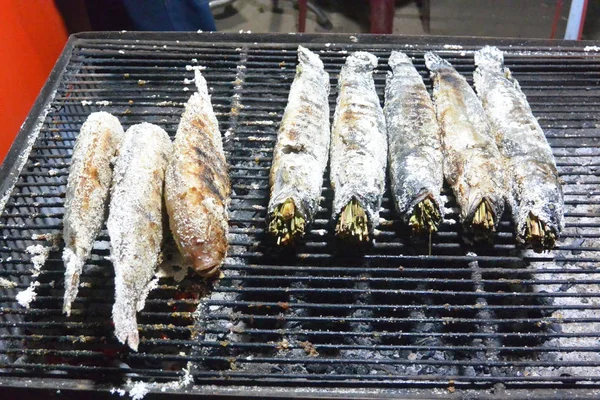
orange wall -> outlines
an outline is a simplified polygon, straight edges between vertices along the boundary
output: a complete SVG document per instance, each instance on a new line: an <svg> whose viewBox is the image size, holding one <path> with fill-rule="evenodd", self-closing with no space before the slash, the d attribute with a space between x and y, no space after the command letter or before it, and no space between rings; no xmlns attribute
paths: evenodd
<svg viewBox="0 0 600 400"><path fill-rule="evenodd" d="M54 5L53 0L0 0L0 162L3 160L13 140L57 59L67 39L67 34L62 20Z"/></svg>

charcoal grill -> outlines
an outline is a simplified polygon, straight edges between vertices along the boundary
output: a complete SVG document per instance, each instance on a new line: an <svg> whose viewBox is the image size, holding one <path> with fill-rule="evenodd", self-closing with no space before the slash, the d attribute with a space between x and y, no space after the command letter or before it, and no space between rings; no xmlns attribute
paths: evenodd
<svg viewBox="0 0 600 400"><path fill-rule="evenodd" d="M0 382L6 393L20 393L24 388L73 394L83 391L104 394L126 390L221 396L294 397L386 397L561 398L565 396L600 397L600 203L599 176L600 54L588 43L463 38L344 35L273 35L205 33L82 33L71 37L0 170L0 193L6 193L0 203L0 277L17 287L0 289ZM518 79L551 144L564 185L567 229L554 252L538 254L516 248L510 219L503 217L493 246L471 248L461 241L454 198L445 188L447 216L428 253L428 243L410 242L397 226L387 194L373 246L361 253L351 252L334 241L329 223L331 194L326 178L319 216L296 251L275 251L266 237L264 223L272 149L295 70L297 44L303 44L320 54L332 79L331 110L335 102L337 74L348 52L368 49L381 59L374 78L382 101L387 58L393 48L417 57L415 63L428 87L432 86L421 57L426 50L437 50L470 80L473 69L473 51L488 43L506 51L506 62ZM82 276L82 286L70 319L61 315L64 269L54 235L61 232L65 186L73 143L87 114L104 109L118 116L125 128L143 121L159 124L173 137L185 102L194 88L190 66L203 65L225 141L234 192L231 206L230 251L219 282L210 287L191 275L179 283L164 277L140 314L140 351L136 353L117 343L109 320L114 290L105 229ZM33 272L31 245L52 248L38 277ZM14 297L35 282L37 297L26 310ZM174 259L175 253L167 249L166 259Z"/></svg>

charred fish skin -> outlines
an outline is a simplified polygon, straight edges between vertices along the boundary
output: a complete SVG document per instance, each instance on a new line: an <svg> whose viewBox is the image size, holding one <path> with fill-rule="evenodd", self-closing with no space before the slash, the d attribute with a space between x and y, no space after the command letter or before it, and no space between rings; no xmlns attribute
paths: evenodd
<svg viewBox="0 0 600 400"><path fill-rule="evenodd" d="M221 135L216 117L214 113L206 81L199 69L195 69L195 80L197 90L187 102L176 133L173 152L166 174L165 192L166 206L172 233L176 243L186 262L201 276L207 278L218 274L227 253L228 214L227 209L229 205L231 189L227 161L225 157Z"/></svg>
<svg viewBox="0 0 600 400"><path fill-rule="evenodd" d="M102 227L105 219L113 171L111 163L117 153L124 134L123 128L117 118L107 112L97 112L90 114L82 126L74 147L65 196L65 200L63 224L63 235L65 246L62 257L65 265L65 290L63 306L63 313L70 317L71 311L71 305L78 293L80 278L85 261L89 258L95 240Z"/></svg>
<svg viewBox="0 0 600 400"><path fill-rule="evenodd" d="M509 186L508 201L511 207L513 220L515 224L517 239L520 243L532 245L536 249L551 249L564 226L564 203L563 194L554 157L542 129L533 114L529 104L517 81L513 78L509 69L504 67L504 57L502 51L495 47L487 46L475 53L475 62L477 68L474 74L475 87L490 121L496 133L498 146L502 154L506 157L509 171ZM541 227L530 226L541 221ZM540 232L535 232L538 227Z"/></svg>
<svg viewBox="0 0 600 400"><path fill-rule="evenodd" d="M436 232L444 214L441 193L444 178L443 173L443 157L441 145L441 132L432 100L420 75L407 55L398 51L392 51L388 63L391 69L387 76L385 94L385 112L389 148L388 153L389 172L392 192L396 209L405 224L410 225L414 233ZM432 208L419 213L419 203ZM426 204L427 199L431 204Z"/></svg>
<svg viewBox="0 0 600 400"><path fill-rule="evenodd" d="M147 123L142 123L131 127L127 130L115 166L108 221L107 225L111 243L110 258L115 268L115 300L112 312L116 338L137 352L139 341L136 313L144 308L146 298L153 285L152 280L159 262L163 233L163 194L164 176L171 150L171 142L166 132L158 126Z"/></svg>
<svg viewBox="0 0 600 400"><path fill-rule="evenodd" d="M506 192L505 169L504 160L497 147L493 131L479 99L464 77L457 72L451 64L432 52L427 52L424 57L426 65L430 72L434 83L433 95L436 113L441 128L445 178L451 187L460 208L460 220L467 232L472 234L475 240L488 240L495 229L504 210Z"/></svg>
<svg viewBox="0 0 600 400"><path fill-rule="evenodd" d="M295 78L291 86L287 104L280 126L273 154L273 160L270 172L270 200L268 206L268 215L269 231L282 244L289 244L304 234L304 226L312 222L318 209L323 181L323 177L327 164L330 140L329 104L328 99L330 91L329 74L325 71L324 66L318 55L299 45L298 50L298 64Z"/></svg>
<svg viewBox="0 0 600 400"><path fill-rule="evenodd" d="M366 241L379 221L379 211L385 186L387 143L385 119L375 87L373 73L378 64L377 57L367 52L356 52L348 56L338 78L338 95L331 137L330 162L330 179L334 194L332 216L338 236L348 239L353 238L359 241ZM350 206L353 199L357 204Z"/></svg>

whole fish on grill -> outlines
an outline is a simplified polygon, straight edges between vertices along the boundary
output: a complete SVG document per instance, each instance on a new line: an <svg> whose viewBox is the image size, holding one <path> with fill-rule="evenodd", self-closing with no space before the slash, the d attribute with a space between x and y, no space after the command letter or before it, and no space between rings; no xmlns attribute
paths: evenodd
<svg viewBox="0 0 600 400"><path fill-rule="evenodd" d="M434 83L433 94L438 121L441 126L445 177L452 189L460 209L460 219L466 231L472 233L475 240L489 239L503 213L506 194L505 169L504 160L497 147L493 131L479 99L464 77L455 70L451 64L429 51L425 56L425 63L431 74Z"/></svg>
<svg viewBox="0 0 600 400"><path fill-rule="evenodd" d="M504 67L503 53L495 47L487 46L475 53L475 62L477 68L474 74L475 87L490 121L495 131L500 152L507 158L509 191L508 196L518 241L531 246L537 251L553 248L564 225L563 209L564 205L563 194L553 154L542 129L532 113L530 106L517 81L513 78L509 69Z"/></svg>
<svg viewBox="0 0 600 400"><path fill-rule="evenodd" d="M143 309L148 294L155 284L153 280L156 268L159 263L163 232L163 194L164 176L172 146L167 133L158 126L146 123L142 123L131 127L127 130L116 162L111 193L111 200L107 225L111 243L110 258L115 268L115 300L112 313L116 336L121 343L127 343L132 349L137 351L139 340L136 313Z"/></svg>
<svg viewBox="0 0 600 400"><path fill-rule="evenodd" d="M212 105L206 81L199 69L195 69L196 91L187 102L176 133L172 158L167 169L165 186L166 204L171 230L176 243L186 262L199 274L204 277L214 277L219 271L227 252L228 215L227 210L231 192L227 161L224 154L222 139Z"/></svg>
<svg viewBox="0 0 600 400"><path fill-rule="evenodd" d="M443 217L443 205L440 195L443 184L443 158L441 142L441 131L437 120L433 103L421 77L407 55L398 51L392 51L388 63L391 69L387 76L385 95L385 112L389 148L388 152L391 189L397 211L404 222L410 226L413 234L429 233L436 232Z"/></svg>
<svg viewBox="0 0 600 400"><path fill-rule="evenodd" d="M358 241L367 241L370 234L379 221L379 211L385 186L387 144L385 120L373 79L373 71L378 65L377 57L367 52L355 52L347 58L338 79L338 95L331 137L330 162L330 178L334 193L332 217L336 225L336 234L343 238Z"/></svg>
<svg viewBox="0 0 600 400"><path fill-rule="evenodd" d="M312 222L317 211L320 198L324 172L327 164L330 140L329 106L328 99L330 88L329 77L318 55L299 45L298 50L298 64L295 78L291 86L287 104L277 137L270 174L270 199L268 207L268 231L277 238L278 244L289 244L304 234L306 225Z"/></svg>
<svg viewBox="0 0 600 400"><path fill-rule="evenodd" d="M91 113L82 126L74 146L66 191L63 224L63 235L65 246L62 257L65 265L65 290L63 306L63 312L70 316L71 310L71 305L78 293L80 278L85 261L89 258L94 242L104 223L113 171L111 163L118 151L124 132L119 120L111 114L104 112Z"/></svg>

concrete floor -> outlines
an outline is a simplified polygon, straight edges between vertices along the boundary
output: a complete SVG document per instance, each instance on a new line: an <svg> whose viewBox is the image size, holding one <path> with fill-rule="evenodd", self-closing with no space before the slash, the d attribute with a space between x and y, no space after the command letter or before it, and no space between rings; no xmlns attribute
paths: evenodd
<svg viewBox="0 0 600 400"><path fill-rule="evenodd" d="M508 37L537 38L549 38L558 0L431 0L431 35ZM237 0L231 7L214 9L218 29L224 31L250 30L254 32L297 32L297 12L291 0ZM326 12L333 26L329 29L319 26L313 13L309 11L307 19L307 32L324 32L367 33L369 29L369 8L367 0L312 0ZM419 11L414 0L397 0L394 21L394 34L422 35L426 33L419 17ZM600 12L600 1L590 1L584 35L584 39L600 39L600 27L598 23ZM557 31L557 38L563 37L570 5L570 1L565 1Z"/></svg>

